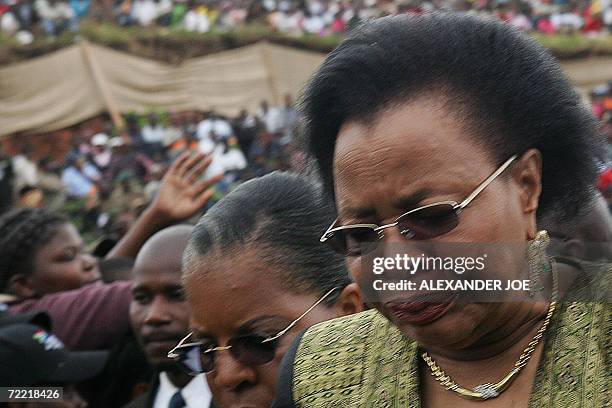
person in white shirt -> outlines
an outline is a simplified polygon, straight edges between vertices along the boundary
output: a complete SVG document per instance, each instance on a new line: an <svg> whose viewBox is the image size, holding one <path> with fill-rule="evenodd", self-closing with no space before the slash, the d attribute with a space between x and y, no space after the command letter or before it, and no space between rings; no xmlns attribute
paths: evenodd
<svg viewBox="0 0 612 408"><path fill-rule="evenodd" d="M263 100L260 105L260 110L257 116L259 120L263 123L266 130L269 134L273 135L278 133L282 131L283 124L280 109L273 107L269 107L268 102Z"/></svg>
<svg viewBox="0 0 612 408"><path fill-rule="evenodd" d="M141 134L145 147L146 153L153 157L162 150L164 141L166 140L166 134L167 130L159 121L156 114L152 113L148 116L148 123L141 129Z"/></svg>
<svg viewBox="0 0 612 408"><path fill-rule="evenodd" d="M158 121L158 117L154 114L150 114L148 118L148 122L142 129L142 137L144 142L149 144L158 143L162 143L165 137L166 130Z"/></svg>
<svg viewBox="0 0 612 408"><path fill-rule="evenodd" d="M325 27L325 23L321 15L312 14L308 11L307 11L303 20L302 25L304 31L309 34L316 35L322 34Z"/></svg>
<svg viewBox="0 0 612 408"><path fill-rule="evenodd" d="M73 11L66 1L52 0L36 0L34 5L37 13L41 20L44 32L49 36L56 36L58 35L69 26L70 21L74 15Z"/></svg>
<svg viewBox="0 0 612 408"><path fill-rule="evenodd" d="M215 112L211 112L198 124L196 133L197 137L201 140L207 138L211 138L211 132L214 132L216 136L220 139L226 139L232 136L233 132L232 128L228 121L220 117L215 113Z"/></svg>
<svg viewBox="0 0 612 408"><path fill-rule="evenodd" d="M28 148L24 148L19 155L15 156L12 160L12 166L15 178L14 183L15 190L18 190L26 186L36 186L38 183L38 175L37 177L38 169L37 165L31 158L31 150Z"/></svg>
<svg viewBox="0 0 612 408"><path fill-rule="evenodd" d="M103 133L98 133L92 137L91 141L92 147L92 152L93 160L96 166L101 170L106 169L110 163L112 153L109 147L109 136Z"/></svg>
<svg viewBox="0 0 612 408"><path fill-rule="evenodd" d="M153 0L135 0L133 4L132 14L132 18L141 26L149 26L153 24L155 20L158 16L159 11L158 6Z"/></svg>
<svg viewBox="0 0 612 408"><path fill-rule="evenodd" d="M216 145L212 153L212 161L205 173L204 179L208 179L223 174L228 176L230 182L234 182L235 176L231 173L245 169L247 166L247 161L242 151L241 151L236 138L232 136L230 138L223 140Z"/></svg>
<svg viewBox="0 0 612 408"><path fill-rule="evenodd" d="M172 360L167 357L168 352L183 338L188 334L191 311L186 299L181 282L181 260L193 227L186 225L178 225L162 230L150 238L139 252L134 265L132 294L133 298L130 307L130 319L135 336L151 365L157 372L149 392L136 399L126 406L130 408L142 407L165 408L207 408L211 405L212 397L204 375L191 376L184 371Z"/></svg>
<svg viewBox="0 0 612 408"><path fill-rule="evenodd" d="M186 31L196 32L201 33L207 33L210 29L210 20L207 13L202 9L190 9L186 14L183 21L183 25Z"/></svg>
<svg viewBox="0 0 612 408"><path fill-rule="evenodd" d="M89 163L82 157L78 157L67 165L67 166L62 173L61 179L66 189L68 196L77 199L81 199L92 196L94 195L97 189L96 184L101 180L101 176L96 167Z"/></svg>

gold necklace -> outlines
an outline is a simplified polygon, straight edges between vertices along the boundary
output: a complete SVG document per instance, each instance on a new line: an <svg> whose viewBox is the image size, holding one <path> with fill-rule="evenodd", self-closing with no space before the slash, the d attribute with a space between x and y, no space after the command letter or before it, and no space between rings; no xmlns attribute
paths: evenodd
<svg viewBox="0 0 612 408"><path fill-rule="evenodd" d="M524 368L534 352L537 345L541 339L549 324L556 307L558 292L558 286L555 260L551 258L551 266L553 278L553 285L551 297L551 302L545 319L541 327L524 350L516 362L513 369L501 380L495 384L489 383L482 384L475 387L471 390L461 387L450 378L437 364L427 352L423 352L421 356L429 367L432 376L443 386L448 390L456 393L460 396L467 399L482 401L497 397L508 388L520 371Z"/></svg>

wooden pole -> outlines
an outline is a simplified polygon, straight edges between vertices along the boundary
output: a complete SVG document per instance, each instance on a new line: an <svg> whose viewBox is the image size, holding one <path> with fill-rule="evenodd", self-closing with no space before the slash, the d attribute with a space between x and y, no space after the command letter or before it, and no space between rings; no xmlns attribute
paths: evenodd
<svg viewBox="0 0 612 408"><path fill-rule="evenodd" d="M125 126L125 123L111 92L107 85L107 81L102 70L98 64L94 56L90 45L88 41L84 40L80 42L80 45L86 62L89 67L95 83L102 96L105 106L109 113L115 127L122 130Z"/></svg>

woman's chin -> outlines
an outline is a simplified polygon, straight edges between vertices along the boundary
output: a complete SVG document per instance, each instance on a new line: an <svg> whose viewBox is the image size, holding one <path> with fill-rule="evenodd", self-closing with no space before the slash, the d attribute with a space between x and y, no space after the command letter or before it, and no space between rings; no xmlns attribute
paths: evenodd
<svg viewBox="0 0 612 408"><path fill-rule="evenodd" d="M405 336L414 340L422 346L426 348L430 345L435 345L435 348L455 347L460 344L464 344L471 336L476 328L483 319L478 318L481 313L475 313L475 309L468 313L465 309L467 305L460 305L454 302L448 305L432 305L430 310L423 309L423 316L408 316L404 313L386 308L383 313ZM481 308L474 305L468 305L472 309Z"/></svg>

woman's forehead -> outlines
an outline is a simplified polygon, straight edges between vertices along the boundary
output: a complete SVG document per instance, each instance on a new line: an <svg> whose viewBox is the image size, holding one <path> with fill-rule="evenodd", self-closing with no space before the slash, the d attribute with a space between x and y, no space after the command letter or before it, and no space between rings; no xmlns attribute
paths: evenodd
<svg viewBox="0 0 612 408"><path fill-rule="evenodd" d="M55 234L51 238L44 247L57 249L58 248L63 248L69 246L77 246L82 244L82 240L81 236L75 226L71 223L64 223L57 227Z"/></svg>
<svg viewBox="0 0 612 408"><path fill-rule="evenodd" d="M373 201L389 198L389 191L406 196L414 195L420 190L447 189L457 183L468 183L486 176L491 164L488 151L476 142L463 123L446 114L439 107L425 99L421 103L417 100L382 113L378 119L370 124L353 122L345 124L339 132L334 157L334 173L336 197L339 209L363 205L362 198L369 194Z"/></svg>
<svg viewBox="0 0 612 408"><path fill-rule="evenodd" d="M254 331L258 328L271 328L279 330L296 318L316 300L313 296L305 295L297 295L287 291L279 284L270 289L268 280L259 280L259 282L248 285L235 285L227 290L219 291L220 284L213 284L204 289L205 281L192 287L195 292L189 299L192 310L192 327L197 330L214 336L235 335L244 332Z"/></svg>

